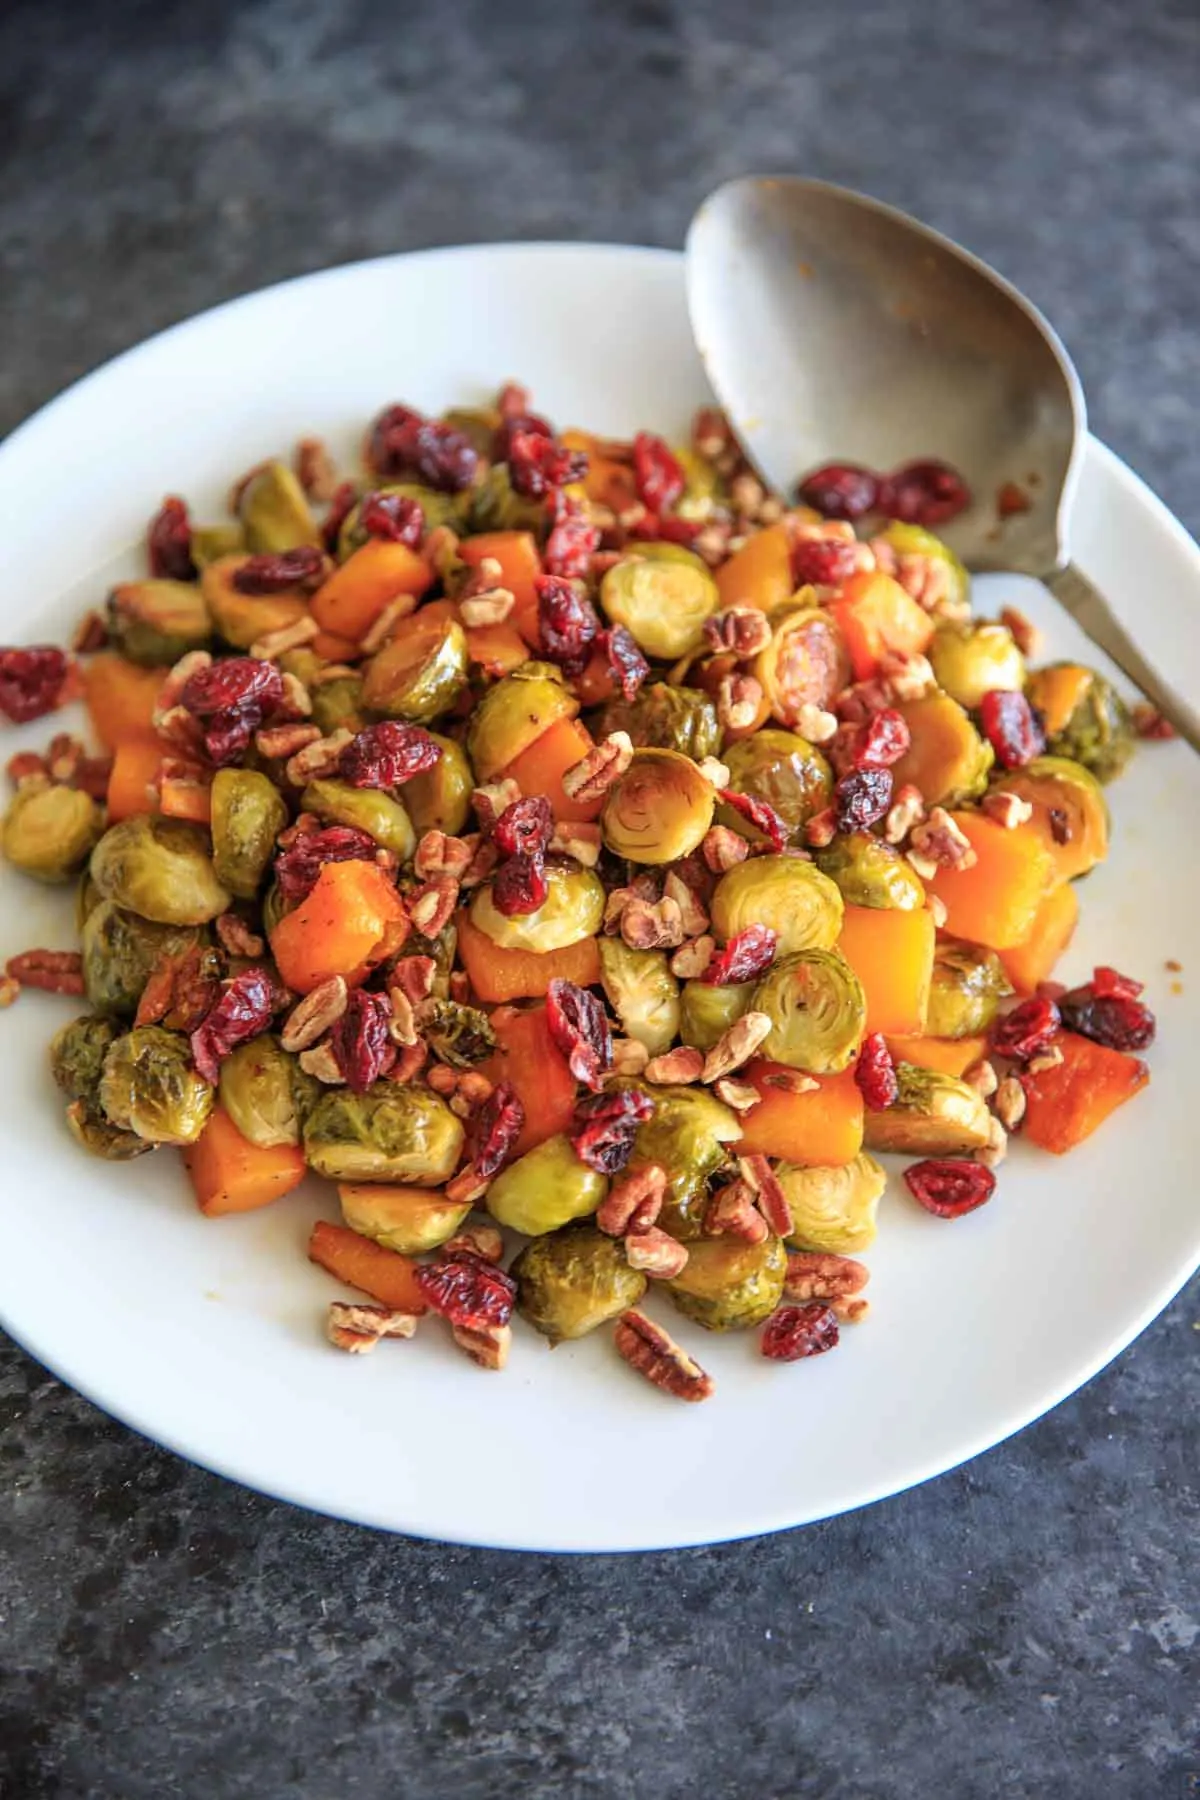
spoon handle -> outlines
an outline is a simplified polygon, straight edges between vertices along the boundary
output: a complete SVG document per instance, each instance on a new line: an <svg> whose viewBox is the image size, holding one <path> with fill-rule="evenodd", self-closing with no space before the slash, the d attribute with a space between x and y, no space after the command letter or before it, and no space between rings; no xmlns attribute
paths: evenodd
<svg viewBox="0 0 1200 1800"><path fill-rule="evenodd" d="M1184 740L1200 753L1200 714L1191 703L1163 680L1148 663L1111 610L1099 591L1073 562L1046 577L1046 585L1089 638L1100 647L1153 704Z"/></svg>

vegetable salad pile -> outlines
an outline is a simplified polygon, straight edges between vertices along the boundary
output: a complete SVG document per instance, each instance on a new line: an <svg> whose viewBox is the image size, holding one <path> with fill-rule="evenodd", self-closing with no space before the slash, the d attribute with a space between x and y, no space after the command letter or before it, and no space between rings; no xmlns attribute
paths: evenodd
<svg viewBox="0 0 1200 1800"><path fill-rule="evenodd" d="M0 650L0 711L22 723L83 696L102 755L67 734L13 759L3 854L39 881L78 881L78 951L32 950L9 963L2 998L28 985L86 997L88 1010L53 1039L51 1066L79 1145L110 1160L180 1146L201 1211L213 1217L273 1204L311 1171L337 1185L342 1223L317 1223L308 1253L344 1285L327 1321L332 1343L362 1353L440 1313L461 1349L489 1369L505 1365L514 1310L553 1344L610 1325L623 1359L669 1394L701 1400L712 1379L642 1302L656 1288L690 1324L716 1331L759 1327L763 1355L789 1361L828 1351L867 1310L865 1265L887 1176L875 1153L903 1152L910 1195L934 1216L957 1219L991 1199L1009 1130L1056 1154L1071 1149L1144 1084L1154 1022L1135 982L1107 967L1069 993L1050 980L1077 922L1077 881L1108 854L1106 784L1124 767L1138 729L1106 679L1081 665L1028 668L1036 634L1020 615L974 620L966 571L929 527L967 496L959 477L919 463L882 480L842 468L811 475L792 509L764 493L720 414L702 412L687 447L556 433L512 384L492 407L432 418L392 405L368 429L360 472L343 479L316 439L242 477L223 523L199 524L171 497L150 524L148 577L118 585L66 652L51 646Z"/></svg>

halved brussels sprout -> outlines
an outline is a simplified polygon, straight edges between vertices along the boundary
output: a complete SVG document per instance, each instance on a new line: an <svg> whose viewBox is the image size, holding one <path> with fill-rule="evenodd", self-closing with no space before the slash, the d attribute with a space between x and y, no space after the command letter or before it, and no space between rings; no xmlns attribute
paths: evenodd
<svg viewBox="0 0 1200 1800"><path fill-rule="evenodd" d="M234 584L234 576L247 559L243 556L233 555L216 559L201 571L200 586L217 636L234 649L246 651L257 641L268 634L306 619L310 616L308 602L304 595L292 590L264 595L243 594Z"/></svg>
<svg viewBox="0 0 1200 1800"><path fill-rule="evenodd" d="M441 749L442 755L432 769L409 780L404 786L404 802L419 836L430 830L439 830L450 836L459 835L468 823L475 780L469 760L462 746L451 738L432 731L431 736Z"/></svg>
<svg viewBox="0 0 1200 1800"><path fill-rule="evenodd" d="M999 957L995 952L976 945L946 938L936 945L926 1020L926 1035L938 1038L960 1039L987 1033L997 1014L1000 999L1011 994L1013 989Z"/></svg>
<svg viewBox="0 0 1200 1800"><path fill-rule="evenodd" d="M92 852L90 867L92 878L102 896L150 921L185 926L207 923L228 909L232 893L217 879L209 849L209 836L199 827L179 820L136 814L108 828Z"/></svg>
<svg viewBox="0 0 1200 1800"><path fill-rule="evenodd" d="M596 725L596 736L602 738L617 730L625 731L637 748L663 748L677 751L698 761L718 752L722 731L713 699L700 689L670 686L662 681L645 685L631 702L616 697L605 706Z"/></svg>
<svg viewBox="0 0 1200 1800"><path fill-rule="evenodd" d="M679 1239L691 1240L700 1234L709 1180L726 1163L726 1146L739 1140L743 1132L734 1113L703 1087L666 1086L646 1089L654 1103L654 1113L637 1128L629 1171L655 1162L667 1173L666 1197L657 1223Z"/></svg>
<svg viewBox="0 0 1200 1800"><path fill-rule="evenodd" d="M201 572L222 557L245 554L247 548L244 531L237 523L193 527L188 544L194 566Z"/></svg>
<svg viewBox="0 0 1200 1800"><path fill-rule="evenodd" d="M364 705L378 713L418 723L427 723L451 709L467 685L469 663L465 631L455 618L436 618L422 623L418 614L416 620L375 654L365 666L362 693Z"/></svg>
<svg viewBox="0 0 1200 1800"><path fill-rule="evenodd" d="M201 590L196 584L165 579L149 579L116 585L110 592L107 609L108 637L127 659L142 666L171 666L187 652L207 646L212 637L212 622Z"/></svg>
<svg viewBox="0 0 1200 1800"><path fill-rule="evenodd" d="M320 779L309 783L302 793L301 806L303 810L314 814L324 822L355 827L365 832L384 848L393 852L402 864L410 859L416 846L416 833L404 804L390 793L381 789L357 788L336 780Z"/></svg>
<svg viewBox="0 0 1200 1800"><path fill-rule="evenodd" d="M531 913L511 916L501 913L493 902L491 882L478 889L470 907L471 922L500 948L542 952L565 948L597 933L602 925L606 899L603 883L592 870L564 862L553 862L546 865L547 896L541 906Z"/></svg>
<svg viewBox="0 0 1200 1800"><path fill-rule="evenodd" d="M947 600L951 610L960 611L969 604L970 579L964 564L943 541L924 527L899 521L891 521L880 535L900 555L920 555L932 558L944 566L947 577Z"/></svg>
<svg viewBox="0 0 1200 1800"><path fill-rule="evenodd" d="M491 1055L496 1047L496 1037L487 1014L480 1009L445 998L430 999L423 1006L420 1017L421 1034L436 1056L454 1068L467 1069Z"/></svg>
<svg viewBox="0 0 1200 1800"><path fill-rule="evenodd" d="M454 526L460 518L460 509L455 496L446 494L417 483L382 483L377 487L372 487L372 492L390 496L401 496L413 499L421 506L427 531L440 526ZM341 526L337 547L339 560L344 561L367 541L368 534L361 525L360 505L355 504Z"/></svg>
<svg viewBox="0 0 1200 1800"><path fill-rule="evenodd" d="M968 710L976 709L987 692L1000 689L1021 690L1025 683L1025 660L1010 631L1004 625L988 622L943 624L935 633L929 649L929 658L938 686Z"/></svg>
<svg viewBox="0 0 1200 1800"><path fill-rule="evenodd" d="M788 855L763 855L737 864L720 877L713 894L710 910L713 928L719 939L727 940L754 923L770 927L777 935L777 954L786 955L803 950L832 948L840 933L844 914L844 901L835 882L810 862Z"/></svg>
<svg viewBox="0 0 1200 1800"><path fill-rule="evenodd" d="M458 1164L464 1137L463 1125L442 1099L425 1088L380 1082L361 1095L340 1089L327 1090L316 1102L302 1126L306 1160L313 1171L341 1182L399 1182L433 1187L449 1179Z"/></svg>
<svg viewBox="0 0 1200 1800"><path fill-rule="evenodd" d="M265 774L251 769L229 768L218 770L212 782L211 797L212 862L217 879L237 898L254 899L273 857L277 838L288 823L288 809L278 789Z"/></svg>
<svg viewBox="0 0 1200 1800"><path fill-rule="evenodd" d="M896 1066L899 1088L898 1098L885 1111L866 1111L863 1136L867 1149L933 1158L974 1154L989 1144L992 1128L991 1114L981 1095L962 1079L899 1061Z"/></svg>
<svg viewBox="0 0 1200 1800"><path fill-rule="evenodd" d="M637 1304L647 1288L646 1275L630 1267L620 1242L585 1224L571 1224L528 1243L509 1270L518 1283L517 1311L553 1345L582 1337Z"/></svg>
<svg viewBox="0 0 1200 1800"><path fill-rule="evenodd" d="M1021 768L1006 772L994 784L997 791L1014 793L1032 806L1034 814L1027 824L1040 836L1053 857L1060 878L1070 880L1086 874L1108 856L1110 815L1099 781L1088 769L1064 756L1042 756Z"/></svg>
<svg viewBox="0 0 1200 1800"><path fill-rule="evenodd" d="M486 1207L499 1224L536 1238L574 1220L594 1213L608 1192L608 1180L578 1158L566 1134L555 1134L500 1171L487 1190Z"/></svg>
<svg viewBox="0 0 1200 1800"><path fill-rule="evenodd" d="M214 1089L193 1069L188 1039L158 1026L141 1026L115 1039L105 1054L98 1090L99 1105L107 1122L150 1143L193 1144L199 1136L214 1106Z"/></svg>
<svg viewBox="0 0 1200 1800"><path fill-rule="evenodd" d="M81 929L81 954L85 992L91 1007L109 1016L131 1017L136 1013L144 988L160 961L181 955L204 940L200 931L153 923L106 900L93 907Z"/></svg>
<svg viewBox="0 0 1200 1800"><path fill-rule="evenodd" d="M76 1100L66 1107L66 1120L68 1128L76 1142L87 1152L104 1160L120 1161L129 1160L155 1149L156 1145L137 1136L134 1132L122 1130L110 1124L84 1100Z"/></svg>
<svg viewBox="0 0 1200 1800"><path fill-rule="evenodd" d="M519 494L513 489L507 463L494 463L487 471L483 479L460 497L460 516L464 517L465 531L470 534L502 530L529 530L540 538L545 532L546 512L544 503Z"/></svg>
<svg viewBox="0 0 1200 1800"><path fill-rule="evenodd" d="M632 949L616 937L602 937L598 939L603 987L626 1035L643 1044L651 1057L664 1053L671 1045L679 1029L680 1015L679 986L669 967L667 955L661 951Z"/></svg>
<svg viewBox="0 0 1200 1800"><path fill-rule="evenodd" d="M349 1228L387 1248L405 1255L416 1255L432 1250L449 1239L461 1226L471 1209L469 1203L449 1201L443 1193L424 1188L365 1184L361 1186L342 1184L338 1191L344 1222Z"/></svg>
<svg viewBox="0 0 1200 1800"><path fill-rule="evenodd" d="M275 1036L265 1033L237 1047L221 1061L218 1088L220 1102L243 1137L260 1148L300 1144L304 1116L316 1102L321 1090L319 1084L300 1067L298 1059L284 1050Z"/></svg>
<svg viewBox="0 0 1200 1800"><path fill-rule="evenodd" d="M678 1035L683 1043L703 1051L711 1049L725 1032L749 1009L756 985L752 982L720 986L707 983L700 979L691 979L685 983L680 996Z"/></svg>
<svg viewBox="0 0 1200 1800"><path fill-rule="evenodd" d="M828 846L815 852L817 867L835 882L847 904L877 909L918 910L925 905L925 888L907 860L888 844L868 833L837 834Z"/></svg>
<svg viewBox="0 0 1200 1800"><path fill-rule="evenodd" d="M1032 706L1047 715L1047 749L1052 756L1074 760L1105 785L1122 772L1134 748L1135 736L1127 707L1110 682L1096 671L1069 664L1055 664L1031 674L1025 691ZM1065 673L1078 676L1074 704L1065 721L1059 724L1051 698Z"/></svg>
<svg viewBox="0 0 1200 1800"><path fill-rule="evenodd" d="M646 555L644 545L640 552L614 565L603 577L599 598L604 613L613 624L625 625L647 656L671 662L701 647L704 622L721 604L716 583L702 559L689 555L687 560Z"/></svg>
<svg viewBox="0 0 1200 1800"><path fill-rule="evenodd" d="M775 609L768 615L773 634L770 643L756 656L751 669L763 689L773 717L785 726L796 726L803 708L812 705L825 711L851 678L850 661L839 630L827 611L810 604L812 590L803 590L800 598Z"/></svg>
<svg viewBox="0 0 1200 1800"><path fill-rule="evenodd" d="M310 688L313 721L325 735L331 735L339 729L347 729L356 733L364 727L366 718L363 708L363 679L355 672L324 682L318 682Z"/></svg>
<svg viewBox="0 0 1200 1800"><path fill-rule="evenodd" d="M120 1028L110 1019L96 1014L82 1015L61 1028L52 1039L50 1050L51 1073L56 1084L70 1101L79 1100L92 1104L96 1103L105 1055L120 1033Z"/></svg>
<svg viewBox="0 0 1200 1800"><path fill-rule="evenodd" d="M4 857L23 872L45 883L58 884L70 882L79 872L104 832L104 815L100 806L83 791L60 785L41 787L31 782L18 789L5 814L0 839Z"/></svg>
<svg viewBox="0 0 1200 1800"><path fill-rule="evenodd" d="M918 788L928 806L958 806L983 794L994 759L992 746L974 727L965 710L947 694L937 691L896 705L910 730L910 747L892 769L895 785L913 784Z"/></svg>
<svg viewBox="0 0 1200 1800"><path fill-rule="evenodd" d="M676 861L697 849L712 824L716 791L690 758L672 750L637 749L627 770L608 791L600 824L605 844L615 854L637 863L659 865Z"/></svg>
<svg viewBox="0 0 1200 1800"><path fill-rule="evenodd" d="M247 546L253 553L277 553L304 546L321 546L321 535L299 481L293 471L280 461L270 461L260 466L244 484L239 495L238 510Z"/></svg>
<svg viewBox="0 0 1200 1800"><path fill-rule="evenodd" d="M836 950L815 948L779 957L756 987L752 1009L766 1013L772 1020L772 1030L762 1044L763 1056L813 1074L835 1074L846 1068L857 1054L866 1026L866 1004L863 986L852 968Z"/></svg>
<svg viewBox="0 0 1200 1800"><path fill-rule="evenodd" d="M832 793L832 774L823 754L796 733L768 727L727 746L721 756L730 773L729 788L770 804L796 838L807 821L828 806ZM717 812L718 822L728 826L755 843L764 842L764 835L732 807L722 803Z"/></svg>
<svg viewBox="0 0 1200 1800"><path fill-rule="evenodd" d="M580 703L564 684L562 673L553 665L532 660L519 666L483 694L469 720L466 747L477 779L484 783L490 782L558 720L576 717Z"/></svg>
<svg viewBox="0 0 1200 1800"><path fill-rule="evenodd" d="M727 1236L714 1239L700 1239L689 1242L687 1266L666 1285L676 1308L688 1318L713 1332L753 1328L776 1310L782 1298L788 1259L782 1241L773 1235L754 1245Z"/></svg>
<svg viewBox="0 0 1200 1800"><path fill-rule="evenodd" d="M873 1156L861 1151L850 1163L832 1167L801 1166L784 1162L777 1165L776 1172L792 1215L793 1229L788 1241L802 1248L844 1255L867 1249L876 1237L876 1213L887 1182L886 1172Z"/></svg>
<svg viewBox="0 0 1200 1800"><path fill-rule="evenodd" d="M102 897L96 888L89 871L85 868L79 878L77 887L74 914L76 931L80 934L87 919L95 908L102 903Z"/></svg>

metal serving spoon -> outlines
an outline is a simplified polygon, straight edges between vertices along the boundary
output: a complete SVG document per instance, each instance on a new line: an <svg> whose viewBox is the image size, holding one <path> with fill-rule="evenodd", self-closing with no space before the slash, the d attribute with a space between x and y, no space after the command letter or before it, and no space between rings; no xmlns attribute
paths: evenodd
<svg viewBox="0 0 1200 1800"><path fill-rule="evenodd" d="M936 529L971 569L1015 571L1040 578L1077 622L1196 750L1200 750L1200 713L1149 665L1096 588L1068 557L1068 520L1086 437L1086 408L1079 378L1061 342L1043 316L999 275L959 246L896 209L832 184L796 177L744 177L725 184L700 205L687 237L687 287L692 326L711 383L761 477L780 495L791 495L800 476L827 463L853 462L885 470L929 455L962 471L974 495L970 508ZM997 495L1010 482L1020 489L1028 509L998 520Z"/></svg>

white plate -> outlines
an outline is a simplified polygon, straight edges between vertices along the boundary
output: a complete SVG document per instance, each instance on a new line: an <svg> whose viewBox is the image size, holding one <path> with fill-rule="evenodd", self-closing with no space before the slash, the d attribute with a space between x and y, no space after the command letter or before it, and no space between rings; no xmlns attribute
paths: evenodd
<svg viewBox="0 0 1200 1800"><path fill-rule="evenodd" d="M1161 1023L1150 1088L1064 1162L1016 1146L989 1207L954 1225L927 1217L898 1190L887 1195L871 1260L873 1316L832 1355L796 1368L765 1364L750 1337L680 1333L716 1376L717 1395L698 1409L670 1403L619 1364L606 1334L550 1354L531 1332L519 1331L507 1374L489 1377L452 1352L436 1324L361 1361L334 1354L322 1340L322 1307L338 1289L303 1256L311 1219L334 1212L327 1193L298 1193L258 1216L209 1222L195 1212L176 1161L166 1154L123 1166L88 1162L67 1139L45 1070L45 1042L69 1008L31 995L1 1019L0 1317L33 1354L109 1412L184 1455L263 1491L352 1520L437 1538L545 1550L609 1550L691 1544L789 1527L890 1495L985 1450L1063 1398L1131 1341L1198 1263L1195 1075L1200 989L1193 967L1200 763L1179 745L1149 746L1114 791L1114 856L1083 888L1083 922L1064 971L1077 978L1105 959L1144 978ZM386 259L311 277L223 307L159 337L81 382L0 448L0 511L4 519L6 641L62 638L113 577L138 568L133 549L163 492L187 494L200 517L215 516L232 475L310 430L348 452L368 416L396 397L430 408L479 398L516 375L554 418L621 435L641 424L680 433L706 390L688 336L679 257L640 249L547 246L481 248ZM1131 472L1093 443L1079 500L1078 559L1137 624L1144 643L1200 694L1200 553ZM72 940L69 904L5 874L0 892L0 952ZM1011 594L1048 629L1054 654L1085 649L1035 585L993 581L985 605ZM46 723L6 736L6 746L45 741ZM1189 964L1176 996L1164 959Z"/></svg>

